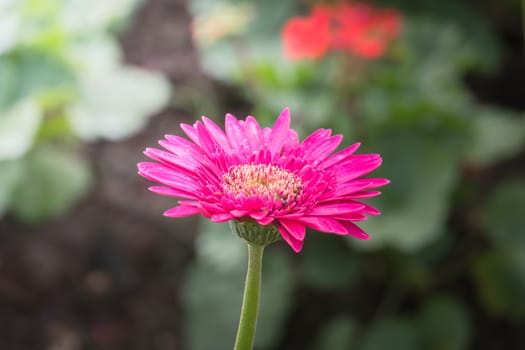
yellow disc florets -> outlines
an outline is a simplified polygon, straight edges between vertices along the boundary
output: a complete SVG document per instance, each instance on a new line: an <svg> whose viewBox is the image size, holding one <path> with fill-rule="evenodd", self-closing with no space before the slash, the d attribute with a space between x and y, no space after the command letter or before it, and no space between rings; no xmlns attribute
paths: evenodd
<svg viewBox="0 0 525 350"><path fill-rule="evenodd" d="M263 164L245 164L231 167L228 172L223 175L223 187L224 191L237 196L242 194L247 197L258 197L265 198L269 197L274 200L286 204L291 204L303 191L303 184L300 177L294 173L273 165Z"/></svg>

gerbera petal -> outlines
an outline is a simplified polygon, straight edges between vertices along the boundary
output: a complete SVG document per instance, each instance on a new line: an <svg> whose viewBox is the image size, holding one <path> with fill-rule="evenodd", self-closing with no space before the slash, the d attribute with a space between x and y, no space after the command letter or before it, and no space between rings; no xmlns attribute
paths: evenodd
<svg viewBox="0 0 525 350"><path fill-rule="evenodd" d="M255 118L249 115L246 119L244 128L251 150L255 150L260 149L262 145L261 142L262 131L260 126Z"/></svg>
<svg viewBox="0 0 525 350"><path fill-rule="evenodd" d="M193 169L195 173L200 174L203 176L211 176L217 179L223 173L220 167L224 165L221 155L216 156L213 161L204 152L200 147L188 141L176 136L170 135L166 135L168 141L162 140L158 143L167 150L172 153L180 159L176 164ZM207 172L207 174L202 174L202 172Z"/></svg>
<svg viewBox="0 0 525 350"><path fill-rule="evenodd" d="M347 231L347 233L345 234L364 240L369 240L370 238L368 234L366 232L356 225L349 221L339 221L339 223L343 226L344 226Z"/></svg>
<svg viewBox="0 0 525 350"><path fill-rule="evenodd" d="M331 136L331 129L319 129L310 135L302 142L301 146L305 155L312 159L321 160L325 158L331 154L338 147L342 140L342 135L337 135Z"/></svg>
<svg viewBox="0 0 525 350"><path fill-rule="evenodd" d="M295 131L290 129L284 143L283 148L285 151L290 152L294 151L298 146L299 144L299 139L298 135Z"/></svg>
<svg viewBox="0 0 525 350"><path fill-rule="evenodd" d="M315 207L308 212L308 215L313 216L324 216L341 215L360 211L365 208L365 204L355 202L351 203L347 203L343 202L342 203L338 203L322 204Z"/></svg>
<svg viewBox="0 0 525 350"><path fill-rule="evenodd" d="M341 162L351 156L352 156L355 151L360 147L361 143L358 142L340 151L324 161L322 165L322 168L326 169L335 165Z"/></svg>
<svg viewBox="0 0 525 350"><path fill-rule="evenodd" d="M335 135L321 143L310 153L310 157L313 159L323 159L330 155L333 151L335 151L341 142L343 137L341 136L343 135Z"/></svg>
<svg viewBox="0 0 525 350"><path fill-rule="evenodd" d="M214 121L204 116L202 118L204 123L210 134L218 145L224 150L228 153L231 151L230 145L225 133L222 130Z"/></svg>
<svg viewBox="0 0 525 350"><path fill-rule="evenodd" d="M169 209L168 210L164 212L164 216L173 217L182 217L194 215L200 213L200 209L199 208L190 206L180 205L180 206Z"/></svg>
<svg viewBox="0 0 525 350"><path fill-rule="evenodd" d="M199 198L193 193L188 192L168 187L162 186L152 186L148 188L150 191L160 195L176 197L180 198L197 199Z"/></svg>
<svg viewBox="0 0 525 350"><path fill-rule="evenodd" d="M257 220L262 219L268 216L268 212L262 211L257 211L255 212L251 212L249 216L253 219Z"/></svg>
<svg viewBox="0 0 525 350"><path fill-rule="evenodd" d="M301 146L305 152L307 152L311 151L316 148L319 144L323 142L328 138L329 138L331 134L331 130L329 129L325 129L321 128L316 130L311 134L306 137L301 144Z"/></svg>
<svg viewBox="0 0 525 350"><path fill-rule="evenodd" d="M200 145L199 139L197 133L197 131L195 127L185 123L181 123L180 126L181 128L184 132L195 144Z"/></svg>
<svg viewBox="0 0 525 350"><path fill-rule="evenodd" d="M300 252L302 248L303 244L303 240L300 240L294 237L288 230L285 225L279 224L278 227L280 233L282 237L292 248L296 253Z"/></svg>
<svg viewBox="0 0 525 350"><path fill-rule="evenodd" d="M177 156L173 153L164 151L154 148L147 148L144 152L145 155L154 160L156 160L170 167L175 167L187 175L195 174L196 167L196 163L188 161L185 157Z"/></svg>
<svg viewBox="0 0 525 350"><path fill-rule="evenodd" d="M201 122L197 122L196 125L197 135L199 139L199 143L201 147L206 153L211 154L215 153L217 150L216 144L217 146L217 144L211 136L208 130Z"/></svg>
<svg viewBox="0 0 525 350"><path fill-rule="evenodd" d="M338 163L339 170L344 168L353 167L359 167L370 166L377 163L382 161L380 155L376 154L355 154L351 156Z"/></svg>
<svg viewBox="0 0 525 350"><path fill-rule="evenodd" d="M361 176L369 173L378 168L382 164L382 160L379 156L378 158L368 161L368 162L355 165L349 164L343 166L338 170L337 174L337 179L339 183L344 183L357 178Z"/></svg>
<svg viewBox="0 0 525 350"><path fill-rule="evenodd" d="M346 197L349 199L361 199L374 197L379 195L382 193L379 191L362 191L364 192L355 193Z"/></svg>
<svg viewBox="0 0 525 350"><path fill-rule="evenodd" d="M365 207L360 211L361 213L369 215L380 215L381 213L378 209L368 204L364 203L363 203Z"/></svg>
<svg viewBox="0 0 525 350"><path fill-rule="evenodd" d="M322 217L303 216L296 218L296 221L303 223L306 226L311 228L322 232L326 232L338 234L343 234L341 235L347 234L347 229L338 221L330 218Z"/></svg>
<svg viewBox="0 0 525 350"><path fill-rule="evenodd" d="M205 159L203 152L201 148L195 144L178 136L170 135L166 135L167 140L161 140L158 142L163 148L172 153L180 157L185 157L190 160L192 160L192 163L197 163L199 160L202 161Z"/></svg>
<svg viewBox="0 0 525 350"><path fill-rule="evenodd" d="M358 238L363 239L368 239L369 237L364 231L354 224L348 221L341 221L329 218L313 217L304 217L296 220L304 223L308 227L318 230L318 231L332 233L342 235L351 235Z"/></svg>
<svg viewBox="0 0 525 350"><path fill-rule="evenodd" d="M269 216L265 216L255 220L260 224L264 226L266 226L270 224L274 221L274 218Z"/></svg>
<svg viewBox="0 0 525 350"><path fill-rule="evenodd" d="M304 225L295 221L280 219L279 224L283 226L287 231L289 233L296 239L301 241L305 239L306 229Z"/></svg>
<svg viewBox="0 0 525 350"><path fill-rule="evenodd" d="M233 152L238 152L242 151L243 142L247 142L247 138L245 134L244 130L239 124L238 120L231 114L227 114L225 118L225 124L226 134L231 147Z"/></svg>
<svg viewBox="0 0 525 350"><path fill-rule="evenodd" d="M183 174L167 167L163 165L152 163L143 162L138 164L139 172L140 175L150 180L166 185L175 189L183 190L183 191L191 193L199 193L204 189L199 184Z"/></svg>
<svg viewBox="0 0 525 350"><path fill-rule="evenodd" d="M235 218L234 217L232 214L228 213L218 213L220 214L215 214L210 217L211 220L218 223L226 222L231 220Z"/></svg>
<svg viewBox="0 0 525 350"><path fill-rule="evenodd" d="M272 129L270 137L270 141L268 145L268 148L273 155L280 154L281 151L286 141L286 138L290 129L290 113L288 108L285 108L281 113L277 119Z"/></svg>
<svg viewBox="0 0 525 350"><path fill-rule="evenodd" d="M350 214L346 214L339 216L337 215L330 217L338 221L362 221L367 220L367 216L361 213L348 213Z"/></svg>
<svg viewBox="0 0 525 350"><path fill-rule="evenodd" d="M368 178L366 179L355 180L347 183L343 186L341 186L335 189L334 196L343 196L347 195L367 189L380 187L384 186L390 182L389 180L380 178Z"/></svg>
<svg viewBox="0 0 525 350"><path fill-rule="evenodd" d="M231 210L230 213L235 217L239 218L247 215L250 211L246 210L242 210L234 209L236 210Z"/></svg>

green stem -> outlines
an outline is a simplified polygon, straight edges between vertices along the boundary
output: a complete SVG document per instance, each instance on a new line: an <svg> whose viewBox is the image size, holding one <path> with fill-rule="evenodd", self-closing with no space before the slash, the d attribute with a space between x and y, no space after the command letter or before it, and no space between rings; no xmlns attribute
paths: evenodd
<svg viewBox="0 0 525 350"><path fill-rule="evenodd" d="M255 245L248 243L248 268L246 276L244 295L240 318L234 350L252 350L254 341L258 313L260 292L262 266L262 262L264 247L263 245Z"/></svg>

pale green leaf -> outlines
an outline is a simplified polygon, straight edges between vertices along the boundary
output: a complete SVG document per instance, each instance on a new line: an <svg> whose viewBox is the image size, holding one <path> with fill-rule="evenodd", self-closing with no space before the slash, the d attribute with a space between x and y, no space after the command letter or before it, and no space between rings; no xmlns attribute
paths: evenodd
<svg viewBox="0 0 525 350"><path fill-rule="evenodd" d="M5 110L11 108L18 98L18 85L19 73L16 66L13 61L9 59L4 57L0 57L0 121L5 115Z"/></svg>
<svg viewBox="0 0 525 350"><path fill-rule="evenodd" d="M0 217L6 212L9 205L12 200L15 189L20 181L22 173L22 167L19 161L0 161Z"/></svg>
<svg viewBox="0 0 525 350"><path fill-rule="evenodd" d="M28 49L17 51L16 54L10 54L5 57L0 57L0 100L0 110L9 108L14 104L22 100L30 98L37 99L46 95L71 93L70 91L74 89L74 79L72 67L62 59L49 52Z"/></svg>
<svg viewBox="0 0 525 350"><path fill-rule="evenodd" d="M430 299L423 305L417 324L422 341L422 348L426 350L460 350L467 349L468 344L472 334L472 328L468 314L463 304L458 300L454 298L446 296L438 296Z"/></svg>
<svg viewBox="0 0 525 350"><path fill-rule="evenodd" d="M383 212L380 216L371 218L358 224L370 234L371 239L367 241L361 241L354 238L349 238L353 244L363 249L372 249L385 246L392 246L405 251L415 251L432 243L444 232L444 226L447 215L449 197L457 178L456 165L457 160L438 142L421 133L416 130L393 131L383 134L375 144L370 144L372 150L381 154L383 158L383 163L380 169L374 176L389 178L392 182L382 190L383 194L370 202Z"/></svg>
<svg viewBox="0 0 525 350"><path fill-rule="evenodd" d="M363 341L360 347L357 348L360 350L377 350L392 349L415 350L419 349L419 341L417 332L413 324L407 320L400 318L394 319L384 319L375 324L364 337Z"/></svg>
<svg viewBox="0 0 525 350"><path fill-rule="evenodd" d="M5 53L15 47L18 41L18 33L20 29L20 18L13 13L5 12L0 8L0 55Z"/></svg>
<svg viewBox="0 0 525 350"><path fill-rule="evenodd" d="M112 24L123 19L129 15L140 0L118 0L96 1L74 0L67 0L62 8L61 16L61 21L65 29L71 32L93 32L97 30L105 30Z"/></svg>
<svg viewBox="0 0 525 350"><path fill-rule="evenodd" d="M483 305L489 312L495 316L504 318L519 322L525 321L525 300L522 295L525 295L525 255L521 246L517 246L511 248L488 252L476 259L473 270L478 292Z"/></svg>
<svg viewBox="0 0 525 350"><path fill-rule="evenodd" d="M60 149L47 146L40 146L35 149L24 158L22 164L23 168L21 177L12 199L11 211L15 217L24 222L31 223L37 223L47 219L61 215L67 212L82 196L86 195L92 182L92 175L87 162L76 155Z"/></svg>
<svg viewBox="0 0 525 350"><path fill-rule="evenodd" d="M340 316L323 324L321 330L314 341L312 345L309 349L312 350L347 350L352 348L352 345L356 336L357 326L356 322L351 318L344 316Z"/></svg>
<svg viewBox="0 0 525 350"><path fill-rule="evenodd" d="M41 111L35 102L31 100L24 100L2 114L0 118L0 160L5 159L14 159L22 157L32 147L35 136L42 119Z"/></svg>
<svg viewBox="0 0 525 350"><path fill-rule="evenodd" d="M473 121L473 139L469 147L467 155L467 159L471 162L478 165L485 166L503 159L513 156L525 147L525 118L505 111L494 109L485 109L478 112Z"/></svg>
<svg viewBox="0 0 525 350"><path fill-rule="evenodd" d="M168 82L162 75L141 69L129 67L115 67L99 70L89 70L81 77L79 101L69 110L69 118L73 131L79 136L88 140L103 138L114 140L132 135L144 126L149 116L158 111L167 104L170 94L170 87Z"/></svg>
<svg viewBox="0 0 525 350"><path fill-rule="evenodd" d="M357 257L337 236L327 235L323 235L313 231L308 237L303 248L301 255L301 274L306 283L312 286L322 289L335 289L349 286L359 278L359 266Z"/></svg>
<svg viewBox="0 0 525 350"><path fill-rule="evenodd" d="M116 66L122 61L122 54L117 41L113 38L103 34L95 34L79 40L68 42L68 53L74 61L79 63L79 68L78 73L81 77L88 74L89 71L93 71L106 70Z"/></svg>
<svg viewBox="0 0 525 350"><path fill-rule="evenodd" d="M490 194L485 211L484 219L489 237L495 244L502 248L509 247L521 247L525 249L525 181L514 180L502 183Z"/></svg>

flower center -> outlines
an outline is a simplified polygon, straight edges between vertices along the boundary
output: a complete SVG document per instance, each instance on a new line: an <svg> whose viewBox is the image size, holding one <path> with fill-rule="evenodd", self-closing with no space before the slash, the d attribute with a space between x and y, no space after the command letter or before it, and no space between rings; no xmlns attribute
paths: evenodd
<svg viewBox="0 0 525 350"><path fill-rule="evenodd" d="M291 172L272 165L262 164L246 164L231 167L228 172L223 175L223 189L227 192L237 195L243 194L247 197L260 197L262 198L269 197L284 204L292 204L295 200L303 191L303 184L299 176Z"/></svg>

